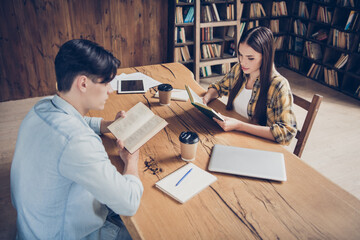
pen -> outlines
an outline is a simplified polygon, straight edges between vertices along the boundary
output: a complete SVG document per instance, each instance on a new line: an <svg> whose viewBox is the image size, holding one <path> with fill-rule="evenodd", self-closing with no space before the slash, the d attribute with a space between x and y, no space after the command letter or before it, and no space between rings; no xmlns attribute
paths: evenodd
<svg viewBox="0 0 360 240"><path fill-rule="evenodd" d="M184 176L177 182L175 186L178 186L185 177L191 172L193 168L190 168L188 172L186 172Z"/></svg>

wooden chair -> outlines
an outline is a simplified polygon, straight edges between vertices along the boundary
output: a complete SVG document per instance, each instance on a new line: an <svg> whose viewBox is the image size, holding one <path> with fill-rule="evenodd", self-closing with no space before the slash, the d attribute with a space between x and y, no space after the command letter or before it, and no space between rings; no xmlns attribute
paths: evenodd
<svg viewBox="0 0 360 240"><path fill-rule="evenodd" d="M298 131L295 137L297 138L297 142L293 153L299 157L300 158L304 149L306 143L312 127L313 123L318 112L319 107L323 97L321 95L315 94L313 97L311 102L308 101L294 94L293 93L294 100L294 104L295 104L308 111L303 125L301 130L298 130Z"/></svg>

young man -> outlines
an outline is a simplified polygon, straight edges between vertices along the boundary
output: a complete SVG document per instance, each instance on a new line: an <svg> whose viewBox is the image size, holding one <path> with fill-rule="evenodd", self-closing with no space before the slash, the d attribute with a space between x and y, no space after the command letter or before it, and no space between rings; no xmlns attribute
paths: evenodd
<svg viewBox="0 0 360 240"><path fill-rule="evenodd" d="M120 63L112 54L97 44L87 40L80 40L67 41L60 49L55 60L55 65L58 93L54 97L41 100L32 108L23 121L19 130L14 157L11 169L11 188L12 200L17 212L17 221L18 239L113 239L130 237L117 214L129 216L134 215L138 208L143 191L143 187L138 175L138 151L131 155L123 146L121 142L117 141L120 157L124 163L124 170L123 175L119 173L110 161L98 134L104 133L111 122L98 118L84 117L90 109L99 110L103 109L108 96L112 91L109 83L115 76ZM125 117L124 111L118 113L117 117Z"/></svg>

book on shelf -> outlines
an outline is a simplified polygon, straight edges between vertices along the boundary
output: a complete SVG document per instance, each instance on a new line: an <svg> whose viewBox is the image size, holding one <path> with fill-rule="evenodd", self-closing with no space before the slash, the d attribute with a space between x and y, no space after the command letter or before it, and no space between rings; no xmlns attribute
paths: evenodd
<svg viewBox="0 0 360 240"><path fill-rule="evenodd" d="M126 113L126 117L117 119L113 123L108 126L108 128L113 135L118 139L122 140L126 149L131 153L133 153L165 127L168 123L162 118L156 115L147 107L143 103L139 102L134 106Z"/></svg>
<svg viewBox="0 0 360 240"><path fill-rule="evenodd" d="M332 29L332 43L334 47L337 47L345 49L350 50L350 43L352 39L350 39L351 35L349 33L343 32L340 31L336 29Z"/></svg>
<svg viewBox="0 0 360 240"><path fill-rule="evenodd" d="M218 12L217 9L216 4L212 3L214 4L209 5L201 6L201 21L204 22L211 22L220 21L220 17Z"/></svg>
<svg viewBox="0 0 360 240"><path fill-rule="evenodd" d="M297 56L291 55L293 54L288 54L288 65L292 68L298 70L299 70L300 62L300 58Z"/></svg>
<svg viewBox="0 0 360 240"><path fill-rule="evenodd" d="M322 29L321 29L317 31L311 35L311 37L319 41L322 41L327 39L328 38L328 34L326 30Z"/></svg>
<svg viewBox="0 0 360 240"><path fill-rule="evenodd" d="M294 33L298 35L305 36L307 31L307 28L305 24L298 19L297 19L293 22L294 26Z"/></svg>
<svg viewBox="0 0 360 240"><path fill-rule="evenodd" d="M249 21L247 25L247 30L251 29L252 28L260 26L259 25L259 20L254 20L256 21Z"/></svg>
<svg viewBox="0 0 360 240"><path fill-rule="evenodd" d="M230 72L231 68L231 64L229 63L225 63L221 65L221 74L225 75L226 74Z"/></svg>
<svg viewBox="0 0 360 240"><path fill-rule="evenodd" d="M354 0L340 0L340 1L339 5L345 7L354 7L354 5L355 7Z"/></svg>
<svg viewBox="0 0 360 240"><path fill-rule="evenodd" d="M201 41L209 41L213 40L213 27L204 27L206 28L201 28Z"/></svg>
<svg viewBox="0 0 360 240"><path fill-rule="evenodd" d="M307 18L309 18L309 13L306 3L302 1L299 2L298 16L305 18L309 19Z"/></svg>
<svg viewBox="0 0 360 240"><path fill-rule="evenodd" d="M275 19L277 20L271 20L270 23L270 30L274 33L279 33L279 19Z"/></svg>
<svg viewBox="0 0 360 240"><path fill-rule="evenodd" d="M250 10L250 18L252 18L265 17L266 15L265 11L261 3L251 3Z"/></svg>
<svg viewBox="0 0 360 240"><path fill-rule="evenodd" d="M189 98L191 102L192 105L198 109L198 110L211 119L216 118L222 121L224 121L224 119L215 111L210 107L204 104L201 97L198 96L191 88L186 85L185 86L185 87L189 96Z"/></svg>
<svg viewBox="0 0 360 240"><path fill-rule="evenodd" d="M283 44L284 36L278 36L274 37L275 48L278 50L281 50L283 48Z"/></svg>
<svg viewBox="0 0 360 240"><path fill-rule="evenodd" d="M282 2L273 2L272 7L272 16L285 16L289 15L287 13L287 9L286 2L284 1L280 1Z"/></svg>
<svg viewBox="0 0 360 240"><path fill-rule="evenodd" d="M227 30L227 32L226 36L233 38L235 35L235 26L229 26Z"/></svg>
<svg viewBox="0 0 360 240"><path fill-rule="evenodd" d="M203 66L205 67L200 67L200 75L203 77L207 77L212 75L212 71L211 66Z"/></svg>
<svg viewBox="0 0 360 240"><path fill-rule="evenodd" d="M188 46L184 46L180 48L181 54L182 57L184 61L188 61L192 59L191 58Z"/></svg>
<svg viewBox="0 0 360 240"><path fill-rule="evenodd" d="M234 12L234 4L229 4L226 6L227 20L233 20L235 19Z"/></svg>
<svg viewBox="0 0 360 240"><path fill-rule="evenodd" d="M201 192L207 187L217 180L217 177L193 164L194 163L188 163L155 183L156 187L176 200L182 204Z"/></svg>
<svg viewBox="0 0 360 240"><path fill-rule="evenodd" d="M355 97L356 95L359 99L360 97L360 84L355 92Z"/></svg>
<svg viewBox="0 0 360 240"><path fill-rule="evenodd" d="M356 13L356 11L352 10L349 15L347 22L346 22L344 30L355 30L356 27L359 20L359 13Z"/></svg>
<svg viewBox="0 0 360 240"><path fill-rule="evenodd" d="M332 69L330 69L324 68L324 79L325 83L331 86L337 87L339 86L338 81L338 76L337 71L336 71Z"/></svg>
<svg viewBox="0 0 360 240"><path fill-rule="evenodd" d="M185 13L184 14L185 18L183 22L186 23L192 23L194 20L194 7L191 7L187 8Z"/></svg>
<svg viewBox="0 0 360 240"><path fill-rule="evenodd" d="M312 77L310 78L318 79L318 77L322 67L320 65L313 63L310 68L307 74L307 77Z"/></svg>
<svg viewBox="0 0 360 240"><path fill-rule="evenodd" d="M242 22L241 21L240 25L239 29L240 27L239 33L239 37L240 39L245 28L246 22Z"/></svg>
<svg viewBox="0 0 360 240"><path fill-rule="evenodd" d="M342 53L338 60L337 61L334 66L339 69L340 69L347 63L349 55L347 54Z"/></svg>
<svg viewBox="0 0 360 240"><path fill-rule="evenodd" d="M183 23L184 19L183 21L183 8L181 7L176 7L176 8L175 12L176 10L175 17L175 22L176 24Z"/></svg>
<svg viewBox="0 0 360 240"><path fill-rule="evenodd" d="M236 56L235 45L234 41L233 43L232 41L229 46L228 53L232 56Z"/></svg>
<svg viewBox="0 0 360 240"><path fill-rule="evenodd" d="M202 44L202 58L205 59L219 57L221 56L221 44Z"/></svg>
<svg viewBox="0 0 360 240"><path fill-rule="evenodd" d="M175 39L176 41L174 42L180 43L184 43L186 42L186 38L185 29L184 27L176 27L176 32Z"/></svg>
<svg viewBox="0 0 360 240"><path fill-rule="evenodd" d="M319 6L317 14L317 16L316 20L319 21L320 21L324 23L331 23L332 17L332 11L327 7Z"/></svg>
<svg viewBox="0 0 360 240"><path fill-rule="evenodd" d="M217 8L215 3L210 4L212 5L213 13L214 17L216 21L221 21Z"/></svg>
<svg viewBox="0 0 360 240"><path fill-rule="evenodd" d="M318 60L322 59L322 53L321 46L318 44L310 41L306 41L305 43L306 53L307 51L307 56L313 59Z"/></svg>

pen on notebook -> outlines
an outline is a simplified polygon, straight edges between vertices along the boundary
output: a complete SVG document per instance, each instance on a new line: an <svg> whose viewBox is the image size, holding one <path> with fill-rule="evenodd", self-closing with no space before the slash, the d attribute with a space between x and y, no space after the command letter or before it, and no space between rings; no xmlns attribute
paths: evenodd
<svg viewBox="0 0 360 240"><path fill-rule="evenodd" d="M184 176L177 182L175 186L178 186L185 177L191 172L193 168L190 168L188 172L186 172Z"/></svg>

